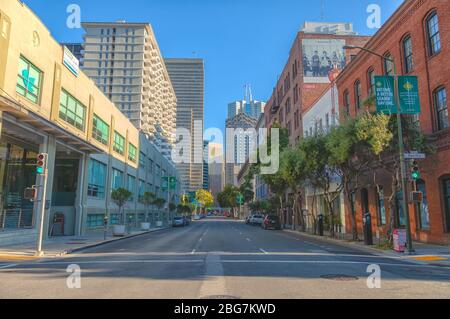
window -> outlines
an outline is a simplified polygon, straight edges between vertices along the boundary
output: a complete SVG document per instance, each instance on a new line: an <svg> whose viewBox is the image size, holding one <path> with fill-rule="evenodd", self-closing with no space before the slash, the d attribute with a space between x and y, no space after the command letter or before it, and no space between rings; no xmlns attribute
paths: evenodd
<svg viewBox="0 0 450 319"><path fill-rule="evenodd" d="M113 168L112 173L112 184L111 186L113 190L124 187L123 186L123 172Z"/></svg>
<svg viewBox="0 0 450 319"><path fill-rule="evenodd" d="M138 194L139 195L138 197L140 201L145 193L146 189L146 185L144 181L140 179L139 182L139 190Z"/></svg>
<svg viewBox="0 0 450 319"><path fill-rule="evenodd" d="M439 24L438 17L436 12L434 12L428 17L427 22L428 43L430 54L430 55L434 55L440 52L441 50L441 44L439 28Z"/></svg>
<svg viewBox="0 0 450 319"><path fill-rule="evenodd" d="M385 203L384 190L382 186L380 184L377 189L376 193L377 203L377 210L378 224L379 226L386 225L386 212Z"/></svg>
<svg viewBox="0 0 450 319"><path fill-rule="evenodd" d="M89 214L87 215L86 224L87 228L93 228L102 227L104 224L104 215L102 214Z"/></svg>
<svg viewBox="0 0 450 319"><path fill-rule="evenodd" d="M92 137L98 141L105 145L108 145L109 135L109 125L94 114L93 121L93 128Z"/></svg>
<svg viewBox="0 0 450 319"><path fill-rule="evenodd" d="M137 150L137 149L133 144L129 143L128 155L128 159L132 161L132 162L136 162Z"/></svg>
<svg viewBox="0 0 450 319"><path fill-rule="evenodd" d="M20 55L19 68L17 81L16 88L16 92L36 104L39 104L42 80L42 72L30 62Z"/></svg>
<svg viewBox="0 0 450 319"><path fill-rule="evenodd" d="M124 155L125 149L125 138L121 135L115 131L114 133L114 137L113 150L119 154L122 155Z"/></svg>
<svg viewBox="0 0 450 319"><path fill-rule="evenodd" d="M298 85L297 83L293 89L293 99L295 105L297 103L299 99L299 94Z"/></svg>
<svg viewBox="0 0 450 319"><path fill-rule="evenodd" d="M355 91L355 104L357 109L360 109L361 107L362 98L361 93L361 83L358 79L358 81L356 81L354 85Z"/></svg>
<svg viewBox="0 0 450 319"><path fill-rule="evenodd" d="M434 99L436 111L437 118L438 130L442 130L447 128L449 127L448 106L447 108L446 92L445 88L440 88L434 92Z"/></svg>
<svg viewBox="0 0 450 319"><path fill-rule="evenodd" d="M375 72L373 68L370 68L368 71L367 75L368 81L368 85L369 89L368 94L369 92L369 96L371 96L375 94Z"/></svg>
<svg viewBox="0 0 450 319"><path fill-rule="evenodd" d="M139 159L139 164L140 168L145 169L146 163L146 157L144 153L142 152L140 152Z"/></svg>
<svg viewBox="0 0 450 319"><path fill-rule="evenodd" d="M105 192L106 167L106 165L96 160L90 159L88 169L88 196L99 198L104 198Z"/></svg>
<svg viewBox="0 0 450 319"><path fill-rule="evenodd" d="M444 179L443 184L443 192L445 208L445 215L446 231L449 232L450 232L450 176L448 176Z"/></svg>
<svg viewBox="0 0 450 319"><path fill-rule="evenodd" d="M59 117L66 122L72 125L82 131L84 131L85 127L86 107L64 90L62 90L61 93L60 100Z"/></svg>
<svg viewBox="0 0 450 319"><path fill-rule="evenodd" d="M127 178L127 190L131 192L132 194L132 195L129 199L129 201L133 201L134 200L134 196L136 183L136 178L134 176L128 175Z"/></svg>
<svg viewBox="0 0 450 319"><path fill-rule="evenodd" d="M394 66L392 54L388 53L384 55L384 67L385 75L393 75L394 73Z"/></svg>
<svg viewBox="0 0 450 319"><path fill-rule="evenodd" d="M404 70L406 74L412 72L414 66L413 64L413 60L412 41L411 36L407 36L403 41L403 45L404 63Z"/></svg>
<svg viewBox="0 0 450 319"><path fill-rule="evenodd" d="M348 117L350 114L350 104L349 91L347 90L344 92L343 99L345 111L345 113Z"/></svg>
<svg viewBox="0 0 450 319"><path fill-rule="evenodd" d="M429 210L426 190L425 183L423 180L419 180L416 184L417 186L417 190L423 193L423 201L419 204L417 206L417 210L419 222L418 224L421 230L422 229L429 229L430 225L429 216Z"/></svg>

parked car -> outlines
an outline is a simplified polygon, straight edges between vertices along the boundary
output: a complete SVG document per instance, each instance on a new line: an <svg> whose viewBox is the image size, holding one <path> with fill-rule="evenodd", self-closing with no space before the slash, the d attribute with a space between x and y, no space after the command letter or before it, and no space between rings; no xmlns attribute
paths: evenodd
<svg viewBox="0 0 450 319"><path fill-rule="evenodd" d="M251 216L247 216L245 220L245 222L248 226L250 224L250 220Z"/></svg>
<svg viewBox="0 0 450 319"><path fill-rule="evenodd" d="M266 216L263 222L262 227L265 229L272 229L281 230L281 225L280 218L277 216L273 215L269 215L267 216Z"/></svg>
<svg viewBox="0 0 450 319"><path fill-rule="evenodd" d="M250 220L250 224L253 225L262 225L264 220L264 216L260 214L255 214L251 216Z"/></svg>
<svg viewBox="0 0 450 319"><path fill-rule="evenodd" d="M173 227L182 227L186 225L186 222L184 217L180 216L177 216L173 218Z"/></svg>
<svg viewBox="0 0 450 319"><path fill-rule="evenodd" d="M194 214L194 220L200 220L200 215L196 214L195 216Z"/></svg>

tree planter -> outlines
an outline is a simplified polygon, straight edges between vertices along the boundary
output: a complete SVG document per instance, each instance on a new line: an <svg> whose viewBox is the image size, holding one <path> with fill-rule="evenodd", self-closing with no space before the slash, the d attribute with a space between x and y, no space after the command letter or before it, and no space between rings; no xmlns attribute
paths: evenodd
<svg viewBox="0 0 450 319"><path fill-rule="evenodd" d="M140 225L142 231L146 231L150 230L150 226L152 225L148 222L142 222Z"/></svg>
<svg viewBox="0 0 450 319"><path fill-rule="evenodd" d="M157 221L156 223L156 227L162 227L163 226L163 222L161 221Z"/></svg>
<svg viewBox="0 0 450 319"><path fill-rule="evenodd" d="M125 236L126 232L126 226L124 225L113 225L113 236L120 237L121 237Z"/></svg>

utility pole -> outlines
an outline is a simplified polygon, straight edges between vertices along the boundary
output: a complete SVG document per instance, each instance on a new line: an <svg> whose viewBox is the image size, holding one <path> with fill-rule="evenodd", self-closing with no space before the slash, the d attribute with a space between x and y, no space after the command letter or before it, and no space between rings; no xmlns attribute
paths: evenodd
<svg viewBox="0 0 450 319"><path fill-rule="evenodd" d="M36 256L44 256L43 245L43 236L45 219L46 193L48 174L47 164L48 158L48 154L44 153L40 153L37 158L37 166L36 170L39 177L39 184L37 188L38 194L40 194L38 197L38 208L37 212L39 216L38 233L37 243L36 248Z"/></svg>

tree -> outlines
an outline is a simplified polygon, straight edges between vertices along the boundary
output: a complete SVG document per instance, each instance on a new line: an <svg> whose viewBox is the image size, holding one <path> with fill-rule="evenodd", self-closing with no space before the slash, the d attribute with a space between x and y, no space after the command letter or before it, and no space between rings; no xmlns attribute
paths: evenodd
<svg viewBox="0 0 450 319"><path fill-rule="evenodd" d="M206 208L211 207L214 203L214 197L209 191L202 189L198 189L195 195L195 197L196 199L199 204L202 205L206 213Z"/></svg>
<svg viewBox="0 0 450 319"><path fill-rule="evenodd" d="M148 211L150 207L151 206L152 206L156 197L156 196L154 193L150 192L146 192L141 196L140 201L144 206L145 206L147 215L148 217Z"/></svg>
<svg viewBox="0 0 450 319"><path fill-rule="evenodd" d="M296 225L296 216L299 216L300 222L303 232L306 228L305 221L302 205L303 190L306 179L305 162L305 157L303 152L298 148L295 149L288 149L283 152L281 156L280 173L281 177L293 193L292 209L294 218L293 224Z"/></svg>
<svg viewBox="0 0 450 319"><path fill-rule="evenodd" d="M111 198L114 203L119 207L120 221L123 226L125 222L124 217L124 213L123 208L127 201L131 198L132 194L131 192L126 189L122 188L118 188L114 190L113 190L111 194Z"/></svg>
<svg viewBox="0 0 450 319"><path fill-rule="evenodd" d="M399 141L397 131L397 116L392 116L389 120L387 125L392 135L390 142L377 156L377 160L375 163L373 180L375 185L378 185L377 178L376 169L381 168L391 176L391 193L388 197L389 201L390 218L387 222L387 231L389 240L392 241L393 237L394 221L394 212L398 210L396 197L402 189L401 180L401 172L399 154ZM427 139L427 138L421 131L418 123L411 118L403 116L401 117L403 132L403 136L405 152L412 151L416 151L428 154L434 154L435 149Z"/></svg>
<svg viewBox="0 0 450 319"><path fill-rule="evenodd" d="M349 120L345 123L333 130L327 135L325 144L329 154L328 165L334 168L339 175L346 196L346 200L352 226L352 236L355 241L359 239L357 230L355 202L355 195L360 186L361 177L369 172L378 157L389 145L393 137L392 131L389 128L389 117L382 114L371 114L367 112L358 118Z"/></svg>
<svg viewBox="0 0 450 319"><path fill-rule="evenodd" d="M237 198L240 193L239 188L233 185L229 184L225 186L223 191L217 194L217 200L222 208L229 208L233 210L233 213L237 205Z"/></svg>
<svg viewBox="0 0 450 319"><path fill-rule="evenodd" d="M166 200L162 198L158 198L154 200L153 204L159 209L163 208L166 202Z"/></svg>

